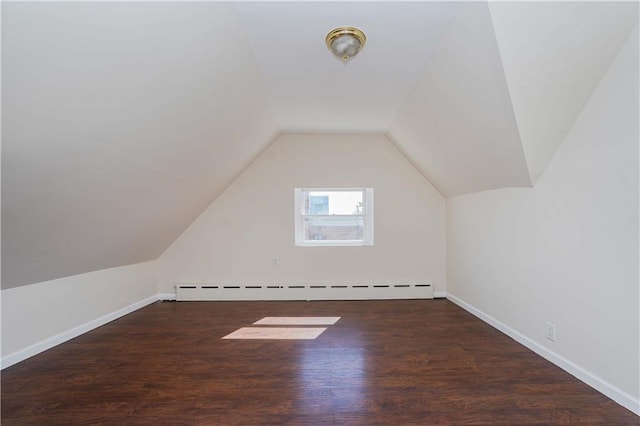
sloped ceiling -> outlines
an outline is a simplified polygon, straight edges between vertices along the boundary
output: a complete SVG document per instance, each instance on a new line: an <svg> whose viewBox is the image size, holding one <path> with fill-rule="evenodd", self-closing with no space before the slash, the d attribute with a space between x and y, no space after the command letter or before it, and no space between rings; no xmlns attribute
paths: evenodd
<svg viewBox="0 0 640 426"><path fill-rule="evenodd" d="M524 151L532 182L536 181L543 172L622 45L638 22L638 3L590 2L524 2L506 3L496 2L490 4L491 14Z"/></svg>
<svg viewBox="0 0 640 426"><path fill-rule="evenodd" d="M483 3L473 3L463 8L443 38L425 70L402 106L390 127L388 136L444 195L449 196L507 186L529 186L530 182L514 116L487 5Z"/></svg>
<svg viewBox="0 0 640 426"><path fill-rule="evenodd" d="M367 133L385 134L399 107L416 82L455 16L460 3L418 2L399 4L392 2L351 3L340 1L338 14L335 2L280 2L245 3L239 2L236 6L244 23L260 70L265 80L280 128L283 132L294 133L298 132ZM324 38L328 31L342 25L350 25L366 30L367 42L361 55L346 65L332 57L325 44Z"/></svg>
<svg viewBox="0 0 640 426"><path fill-rule="evenodd" d="M2 283L4 288L154 259L192 222L253 158L277 136L278 130L265 89L243 29L232 3L152 3L136 2L2 3Z"/></svg>
<svg viewBox="0 0 640 426"><path fill-rule="evenodd" d="M531 185L543 171L638 18L637 3L583 3L339 2L85 2L2 2L2 289L157 258L169 245L279 133L296 132L385 134L446 197L500 187ZM331 56L324 44L325 33L339 25L356 25L368 34L364 51L346 66Z"/></svg>

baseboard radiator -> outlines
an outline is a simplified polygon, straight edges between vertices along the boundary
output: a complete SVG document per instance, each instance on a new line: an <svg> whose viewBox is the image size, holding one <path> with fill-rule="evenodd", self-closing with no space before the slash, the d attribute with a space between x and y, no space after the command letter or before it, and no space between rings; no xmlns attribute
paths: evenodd
<svg viewBox="0 0 640 426"><path fill-rule="evenodd" d="M248 284L244 285L234 284L176 284L176 289L176 301L239 301L262 300L357 300L384 299L432 299L434 292L432 284L424 283L420 284L288 284L284 285L274 284Z"/></svg>

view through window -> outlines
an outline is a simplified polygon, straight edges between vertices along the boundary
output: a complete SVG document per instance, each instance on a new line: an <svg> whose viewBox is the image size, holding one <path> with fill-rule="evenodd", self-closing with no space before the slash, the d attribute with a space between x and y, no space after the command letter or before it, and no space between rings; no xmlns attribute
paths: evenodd
<svg viewBox="0 0 640 426"><path fill-rule="evenodd" d="M296 188L296 245L373 245L373 188L341 189L308 189Z"/></svg>

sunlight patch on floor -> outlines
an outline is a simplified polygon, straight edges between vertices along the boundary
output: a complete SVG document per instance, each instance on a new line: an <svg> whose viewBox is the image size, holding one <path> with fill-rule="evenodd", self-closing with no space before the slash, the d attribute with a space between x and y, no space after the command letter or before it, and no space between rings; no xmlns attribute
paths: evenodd
<svg viewBox="0 0 640 426"><path fill-rule="evenodd" d="M333 325L342 317L265 317L253 323L255 325Z"/></svg>
<svg viewBox="0 0 640 426"><path fill-rule="evenodd" d="M280 339L295 340L300 339L311 340L315 339L323 333L327 328L311 327L298 328L278 327L243 327L223 337L223 339Z"/></svg>

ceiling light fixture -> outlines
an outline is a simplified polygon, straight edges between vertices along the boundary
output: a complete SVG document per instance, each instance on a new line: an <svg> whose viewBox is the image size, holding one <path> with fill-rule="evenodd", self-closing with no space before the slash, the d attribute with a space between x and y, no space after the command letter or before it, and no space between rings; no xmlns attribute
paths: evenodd
<svg viewBox="0 0 640 426"><path fill-rule="evenodd" d="M357 55L359 51L363 48L366 42L366 36L362 31L354 27L339 27L329 32L326 37L326 42L327 46L331 52L345 63L350 59Z"/></svg>

